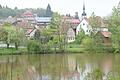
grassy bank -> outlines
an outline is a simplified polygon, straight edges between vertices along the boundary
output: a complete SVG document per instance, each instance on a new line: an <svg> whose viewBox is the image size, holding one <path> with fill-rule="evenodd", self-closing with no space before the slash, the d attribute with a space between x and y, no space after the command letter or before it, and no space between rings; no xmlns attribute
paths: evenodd
<svg viewBox="0 0 120 80"><path fill-rule="evenodd" d="M15 54L13 55L26 54L48 54L61 53L69 53L67 54L72 53L106 53L108 50L104 52L105 51L97 51L99 50L94 51L93 49L93 51L89 50L91 51L84 49L86 48L80 47L81 48L77 47L68 47L63 51L62 51L57 48L56 47L56 51L54 48L47 50L43 50L39 52L35 51L28 51L27 48L20 48L17 50L14 48L8 48L10 49L4 48L0 48L0 55L8 55ZM109 51L108 53L110 53Z"/></svg>
<svg viewBox="0 0 120 80"><path fill-rule="evenodd" d="M13 54L16 55L23 54L32 53L30 54L35 53L37 53L36 51L31 52L30 50L30 52L26 50L28 49L24 48L20 49L17 50L13 48L8 48L10 49L4 48L0 48L0 55L9 55ZM65 53L84 53L85 52L83 48L67 48L65 51ZM49 53L51 54L54 53L64 53L64 50L63 52L58 49L56 49L56 51L53 49L52 49L48 51L43 51L38 53Z"/></svg>
<svg viewBox="0 0 120 80"><path fill-rule="evenodd" d="M84 53L85 52L84 48L68 48L67 47L66 52L71 53Z"/></svg>
<svg viewBox="0 0 120 80"><path fill-rule="evenodd" d="M15 55L19 54L23 54L28 51L26 50L28 49L22 48L17 50L14 48L8 48L10 49L4 48L0 48L0 55L6 55L17 54Z"/></svg>

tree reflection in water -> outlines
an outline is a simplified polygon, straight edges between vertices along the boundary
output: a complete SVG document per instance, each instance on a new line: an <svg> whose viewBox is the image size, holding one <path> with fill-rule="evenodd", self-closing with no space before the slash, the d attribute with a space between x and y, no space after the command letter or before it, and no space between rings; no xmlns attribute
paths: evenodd
<svg viewBox="0 0 120 80"><path fill-rule="evenodd" d="M12 56L1 56L0 59L0 80L10 80L11 78L11 62L12 64L12 80L110 80L119 80L120 78L120 64L119 59L120 61L120 55L115 55L97 54L93 55L89 54L73 54L75 55L69 54L40 54L42 55L35 54L31 54L29 55L14 55L12 60Z"/></svg>

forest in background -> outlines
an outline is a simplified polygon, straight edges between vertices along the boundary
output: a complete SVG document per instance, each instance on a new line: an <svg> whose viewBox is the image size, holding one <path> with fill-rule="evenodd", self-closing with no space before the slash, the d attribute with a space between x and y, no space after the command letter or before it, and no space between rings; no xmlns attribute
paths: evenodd
<svg viewBox="0 0 120 80"><path fill-rule="evenodd" d="M18 16L24 12L28 10L32 12L33 14L37 14L37 16L41 17L45 17L46 15L46 13L47 9L39 8L35 9L31 8L19 9L16 7L14 9L10 8L7 6L1 6L0 4L0 19L3 19L8 17L9 16L15 17Z"/></svg>

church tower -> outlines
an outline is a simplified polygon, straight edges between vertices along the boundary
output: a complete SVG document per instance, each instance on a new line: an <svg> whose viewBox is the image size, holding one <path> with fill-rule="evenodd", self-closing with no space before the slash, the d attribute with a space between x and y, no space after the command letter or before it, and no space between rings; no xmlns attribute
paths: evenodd
<svg viewBox="0 0 120 80"><path fill-rule="evenodd" d="M87 17L87 15L85 11L85 3L83 1L83 9L82 18L83 18Z"/></svg>

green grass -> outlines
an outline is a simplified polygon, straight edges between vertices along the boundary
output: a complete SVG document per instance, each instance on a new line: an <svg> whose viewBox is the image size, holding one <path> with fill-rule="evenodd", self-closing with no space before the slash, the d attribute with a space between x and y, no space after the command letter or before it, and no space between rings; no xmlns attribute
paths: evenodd
<svg viewBox="0 0 120 80"><path fill-rule="evenodd" d="M84 53L85 51L85 50L82 45L78 44L71 43L69 44L68 45L66 51L69 53Z"/></svg>
<svg viewBox="0 0 120 80"><path fill-rule="evenodd" d="M50 50L43 52L43 53L50 53L53 54L53 53L88 53L88 51L87 50L85 50L85 48L81 46L75 45L69 47L69 46L65 49L65 52L61 52L58 48L56 48L56 52L54 48L52 48ZM11 55L11 54L14 54L14 55L19 55L19 54L28 54L28 53L34 53L34 54L38 54L36 52L30 52L27 50L27 48L20 48L17 50L15 48L9 48L8 50L7 48L0 48L0 55ZM77 46L75 47L75 46ZM42 52L41 53L42 53Z"/></svg>
<svg viewBox="0 0 120 80"><path fill-rule="evenodd" d="M22 54L28 50L24 48L16 50L15 48L8 48L10 49L4 48L0 48L0 55L5 55L18 54Z"/></svg>
<svg viewBox="0 0 120 80"><path fill-rule="evenodd" d="M66 52L67 51L69 53L84 53L85 52L84 48L67 48Z"/></svg>

